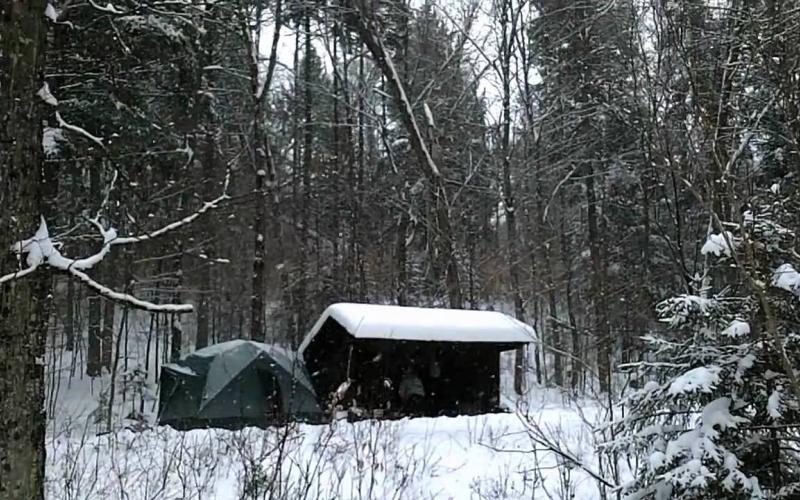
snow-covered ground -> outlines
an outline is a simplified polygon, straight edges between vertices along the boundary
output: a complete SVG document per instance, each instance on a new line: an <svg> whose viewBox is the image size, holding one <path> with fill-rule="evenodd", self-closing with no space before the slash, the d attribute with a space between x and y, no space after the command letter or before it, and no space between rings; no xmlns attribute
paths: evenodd
<svg viewBox="0 0 800 500"><path fill-rule="evenodd" d="M129 430L97 436L85 434L81 428L52 438L48 441L47 499L238 499L242 498L333 499L479 499L598 498L596 483L582 471L565 465L555 454L539 450L530 440L521 419L515 413L487 416L404 420L390 422L366 421L353 424L341 421L325 426L296 426L288 429L198 430L182 433L163 426L137 433ZM536 418L553 432L560 444L586 464L594 464L591 437L577 412L547 405L534 411Z"/></svg>
<svg viewBox="0 0 800 500"><path fill-rule="evenodd" d="M114 411L108 412L111 382L109 373L95 379L82 376L81 360L59 350L48 358L50 387L47 472L47 499L155 499L337 499L480 499L599 498L597 483L587 473L530 439L531 421L566 452L592 470L598 469L591 428L601 418L594 403L566 404L558 393L534 388L526 399L527 418L515 413L453 418L444 417L351 423L340 421L318 426L302 425L267 430L250 428L239 431L203 430L184 432L154 425L155 383L137 378L137 368L144 365L146 339L142 323L131 329L126 376L121 362L114 380ZM511 382L506 375L501 382L508 406ZM138 421L125 418L142 408L144 418ZM509 374L510 359L504 360L504 373ZM152 346L149 367L155 362Z"/></svg>

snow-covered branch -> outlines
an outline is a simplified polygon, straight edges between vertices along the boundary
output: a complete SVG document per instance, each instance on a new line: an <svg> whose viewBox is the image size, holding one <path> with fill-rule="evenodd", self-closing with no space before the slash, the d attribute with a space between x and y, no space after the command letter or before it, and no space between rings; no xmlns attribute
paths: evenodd
<svg viewBox="0 0 800 500"><path fill-rule="evenodd" d="M147 301L142 300L125 293L117 292L101 284L94 280L85 273L75 268L69 268L68 272L73 276L103 297L116 302L126 303L139 309L151 312L162 312L185 313L192 312L194 307L190 304L157 304Z"/></svg>
<svg viewBox="0 0 800 500"><path fill-rule="evenodd" d="M48 83L44 81L43 85L37 93L38 96L47 104L53 106L58 106L58 100L53 95L50 90Z"/></svg>
<svg viewBox="0 0 800 500"><path fill-rule="evenodd" d="M92 0L89 0L89 4L94 8L102 12L118 15L122 15L127 13L124 11L119 9L111 3L109 2L104 6L102 6Z"/></svg>
<svg viewBox="0 0 800 500"><path fill-rule="evenodd" d="M217 208L219 204L229 198L227 192L230 176L228 175L225 179L223 190L223 194L213 200L204 203L202 207L192 214L184 218L166 225L150 233L137 236L123 237L118 237L109 242L112 245L122 245L147 241L188 224L195 220L201 215L212 209Z"/></svg>
<svg viewBox="0 0 800 500"><path fill-rule="evenodd" d="M18 271L13 273L5 274L7 275L0 276L0 285L6 282L11 281L24 276L33 272L38 268L38 264L37 264Z"/></svg>
<svg viewBox="0 0 800 500"><path fill-rule="evenodd" d="M81 127L74 125L70 124L63 119L58 111L55 112L56 119L60 127L77 133L85 137L98 145L103 149L105 149L102 138L95 136L87 131Z"/></svg>
<svg viewBox="0 0 800 500"><path fill-rule="evenodd" d="M115 187L118 176L118 170L115 169L111 180L107 189L106 190L104 198L99 207L94 220L99 221L102 214L108 204L111 195Z"/></svg>
<svg viewBox="0 0 800 500"><path fill-rule="evenodd" d="M124 303L136 308L152 312L163 312L180 313L191 312L194 307L190 304L158 304L139 299L129 294L115 291L92 279L85 271L97 265L110 253L112 246L136 243L149 240L190 223L206 212L217 207L223 201L229 198L227 191L229 175L225 179L223 194L211 201L205 202L201 208L192 214L180 220L171 223L149 234L130 237L119 237L115 228L111 227L106 229L100 220L101 216L116 177L115 172L114 180L108 190L106 198L96 216L88 222L98 229L103 239L103 245L97 253L88 257L76 259L64 257L50 235L46 220L41 216L39 227L33 237L13 244L10 250L18 255L26 255L27 268L15 272L0 276L0 285L32 273L44 265L67 273L88 286L107 299Z"/></svg>

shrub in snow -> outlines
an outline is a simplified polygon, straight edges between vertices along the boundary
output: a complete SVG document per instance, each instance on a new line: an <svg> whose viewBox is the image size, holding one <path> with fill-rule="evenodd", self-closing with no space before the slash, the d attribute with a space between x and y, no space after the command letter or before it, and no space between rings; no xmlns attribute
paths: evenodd
<svg viewBox="0 0 800 500"><path fill-rule="evenodd" d="M708 274L694 294L684 294L662 301L656 309L667 329L646 338L650 350L644 361L627 365L647 382L625 399L626 417L614 423L617 438L603 446L609 451L630 454L638 458L633 480L622 489L627 498L797 498L800 493L800 458L796 372L800 359L797 329L800 324L800 280L795 269L795 233L787 228L798 226L790 217L800 209L785 207L786 201L775 201L776 193L767 190L744 215L742 223L724 239L736 244L722 247L720 238L709 238L702 251L721 265L715 275L725 279L726 286L716 294Z"/></svg>

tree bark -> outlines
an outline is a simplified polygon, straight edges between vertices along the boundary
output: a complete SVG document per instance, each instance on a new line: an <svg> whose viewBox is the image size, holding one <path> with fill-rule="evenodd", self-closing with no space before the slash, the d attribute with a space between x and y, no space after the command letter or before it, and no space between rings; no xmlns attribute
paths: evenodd
<svg viewBox="0 0 800 500"><path fill-rule="evenodd" d="M584 370L582 362L583 356L583 352L576 319L573 306L573 290L572 281L573 277L572 268L572 258L564 220L562 217L561 222L560 239L562 260L565 273L564 279L565 285L565 294L567 313L570 329L571 346L573 357L570 364L570 387L573 392L577 394ZM563 344L559 342L559 348Z"/></svg>
<svg viewBox="0 0 800 500"><path fill-rule="evenodd" d="M66 351L72 352L75 348L75 317L76 303L75 284L73 279L67 280L66 305L66 311L64 323L65 344L64 347Z"/></svg>
<svg viewBox="0 0 800 500"><path fill-rule="evenodd" d="M42 170L41 127L41 105L36 95L42 84L43 55L45 48L45 2L41 0L6 0L0 4L0 207L0 272L11 272L19 266L16 256L7 251L14 242L30 237L38 225L41 212L41 174ZM45 430L44 387L44 365L42 361L46 331L46 306L50 277L45 273L37 278L16 280L0 285L0 404L0 498L35 500L44 498Z"/></svg>
<svg viewBox="0 0 800 500"><path fill-rule="evenodd" d="M299 236L300 245L299 274L297 281L297 289L295 306L296 328L294 335L294 345L299 345L305 332L307 303L309 299L308 286L310 270L309 255L310 249L308 233L310 226L311 181L313 137L312 108L313 104L312 81L312 42L310 21L312 13L308 6L303 21L304 38L303 53L303 125L302 148L303 153L302 164L301 212L300 216L302 232Z"/></svg>
<svg viewBox="0 0 800 500"><path fill-rule="evenodd" d="M170 336L170 352L169 359L172 364L180 360L182 351L182 346L183 338L182 331L180 327L180 324L176 323L176 319L174 315L171 315L169 320Z"/></svg>
<svg viewBox="0 0 800 500"><path fill-rule="evenodd" d="M600 232L598 226L598 219L597 196L595 190L594 170L590 162L584 179L587 203L587 216L588 234L592 267L592 289L595 325L595 335L597 350L597 360L600 392L610 392L611 384L611 342L607 307L605 281L605 269L603 263L602 249Z"/></svg>
<svg viewBox="0 0 800 500"><path fill-rule="evenodd" d="M251 338L258 340L264 340L265 334L264 322L265 292L264 287L265 283L264 272L266 248L265 232L266 228L265 224L266 194L265 187L266 169L257 169L255 177L254 217L253 221L254 241L254 256L252 272L251 321ZM259 124L262 118L261 113L257 113L254 121ZM260 134L261 126L256 124L254 134ZM256 157L261 153L257 150Z"/></svg>
<svg viewBox="0 0 800 500"><path fill-rule="evenodd" d="M107 299L101 300L102 306L102 319L100 333L100 369L106 369L110 374L112 366L112 357L114 341L114 329L115 303ZM100 265L100 276L104 276L104 284L112 288L116 287L117 279L116 270L114 266L115 259L113 255L108 255Z"/></svg>
<svg viewBox="0 0 800 500"><path fill-rule="evenodd" d="M203 180L201 192L204 199L210 199L216 189L215 174L220 164L217 152L220 132L220 126L215 107L215 99L208 95L208 90L216 88L219 84L214 72L199 74L194 80L197 87L193 92L194 110L194 126L191 132L194 144L199 144L198 156L200 164L200 171ZM195 349L201 349L209 344L209 328L211 320L212 296L212 269L209 262L204 262L199 272L199 290L197 296L197 323L195 339ZM200 72L208 65L213 64L219 44L218 22L203 23L205 34L199 38L196 50L198 61L194 69ZM198 232L202 233L201 237L209 240L203 250L207 256L216 255L216 246L218 219L212 214L208 214L209 224L205 227L199 228ZM213 19L219 12L216 5L206 3L208 19Z"/></svg>
<svg viewBox="0 0 800 500"><path fill-rule="evenodd" d="M88 295L88 332L86 366L86 374L91 377L95 377L100 375L102 370L102 342L101 338L102 322L102 302L101 298L97 293L90 291ZM90 174L90 199L99 203L98 197L101 197L100 192L100 176L102 164L99 160L97 163L91 167Z"/></svg>
<svg viewBox="0 0 800 500"><path fill-rule="evenodd" d="M513 41L515 37L515 24L510 18L510 0L504 0L501 13L501 31L502 35L500 51L501 55L500 63L501 69L502 95L502 125L501 144L504 205L507 234L506 247L507 245L508 268L516 318L520 321L525 322L525 313L524 302L520 287L519 250L516 216L516 207L513 191L511 168L511 143L510 139L511 127L511 66L513 50ZM525 390L525 346L520 346L515 353L514 388L517 395L522 395Z"/></svg>
<svg viewBox="0 0 800 500"><path fill-rule="evenodd" d="M114 328L115 306L114 302L110 300L104 300L102 329L101 338L101 366L110 372L112 367L112 356L114 340ZM113 282L108 285L113 287Z"/></svg>
<svg viewBox="0 0 800 500"><path fill-rule="evenodd" d="M255 187L253 229L254 233L254 257L252 269L251 312L251 328L250 337L257 340L266 340L265 317L265 299L266 289L265 264L267 252L266 233L266 207L269 202L272 210L271 217L276 218L277 205L269 200L268 192L275 188L276 174L269 139L269 132L264 129L267 121L267 109L266 102L277 61L277 47L282 27L282 1L278 0L275 6L275 23L269 62L264 82L260 88L259 68L256 55L259 49L260 34L256 33L255 40L248 22L243 24L243 37L248 43L248 58L250 65L251 90L253 102L253 134L251 143L255 169ZM256 31L260 30L261 4L256 16L259 21Z"/></svg>
<svg viewBox="0 0 800 500"><path fill-rule="evenodd" d="M396 252L397 279L396 288L396 296L397 304L401 306L408 305L409 281L408 256L408 233L411 222L408 214L410 209L405 206L411 203L407 182L408 172L397 172L399 175L398 188L401 204L397 229ZM402 0L397 7L402 13L400 21L402 58L400 71L402 78L406 79L408 74L409 32L410 13L406 0ZM386 122L386 101L384 92L381 97L383 105L383 121ZM386 90L386 77L382 75L382 89Z"/></svg>

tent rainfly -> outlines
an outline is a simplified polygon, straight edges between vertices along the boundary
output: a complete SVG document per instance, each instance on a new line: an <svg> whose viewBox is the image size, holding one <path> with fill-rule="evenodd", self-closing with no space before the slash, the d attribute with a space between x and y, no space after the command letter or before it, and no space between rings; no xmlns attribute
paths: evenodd
<svg viewBox="0 0 800 500"><path fill-rule="evenodd" d="M535 341L535 330L528 325L500 312L409 307L366 304L340 303L328 307L306 336L298 351L311 375L311 381L318 395L328 403L350 406L369 412L377 410L384 414L406 414L399 388L409 373L421 381L424 391L424 401L419 413L432 415L485 413L499 408L499 353ZM342 399L342 387L348 387L347 395Z"/></svg>
<svg viewBox="0 0 800 500"><path fill-rule="evenodd" d="M315 393L302 364L292 353L273 346L245 340L235 340L210 346L191 353L177 363L164 365L161 372L158 423L184 429L203 427L235 428L249 425L262 426L282 423L288 420L319 421L323 415L319 407Z"/></svg>

